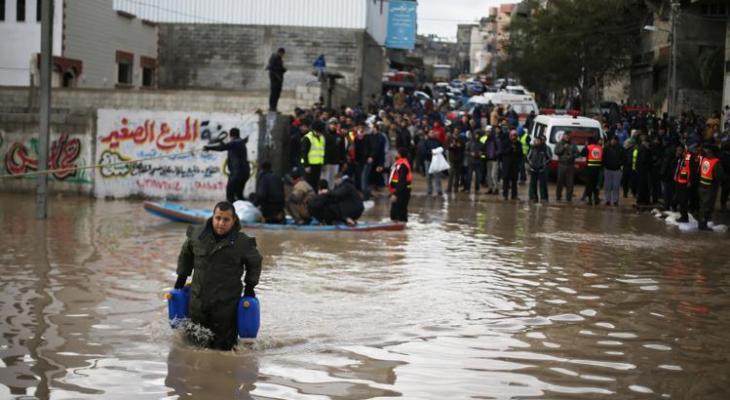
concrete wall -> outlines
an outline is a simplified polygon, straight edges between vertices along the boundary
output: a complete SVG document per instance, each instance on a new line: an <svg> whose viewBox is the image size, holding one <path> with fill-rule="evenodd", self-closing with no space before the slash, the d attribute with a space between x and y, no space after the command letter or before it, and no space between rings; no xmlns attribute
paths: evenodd
<svg viewBox="0 0 730 400"><path fill-rule="evenodd" d="M25 21L21 22L16 21L16 8L17 2L13 0L5 0L5 21L0 21L0 55L0 86L25 86L30 85L31 72L36 68L34 55L40 52L40 39L41 23L36 20L36 1L26 0L26 6ZM54 12L53 43L53 55L60 56L62 52L62 42L63 2L56 1Z"/></svg>
<svg viewBox="0 0 730 400"><path fill-rule="evenodd" d="M35 172L38 168L38 130L39 122L37 113L12 112L0 111L0 160L2 164L0 171L0 189L8 191L35 191L37 179L33 177L7 179L7 175L18 175ZM51 122L51 143L49 147L49 169L81 167L93 165L94 155L94 114L87 111L76 112L60 111L52 113ZM84 170L60 172L49 175L49 190L56 192L87 194L92 193L94 173L93 168Z"/></svg>
<svg viewBox="0 0 730 400"><path fill-rule="evenodd" d="M271 54L280 46L286 49L284 63L288 71L285 75L284 89L292 89L317 80L312 74L312 63L319 54L325 54L328 71L343 73L345 79L338 82L360 91L359 74L362 70L364 38L366 34L364 30L348 29L271 26L253 26L214 24L161 24L159 28L160 36L159 49L160 75L160 87L173 89L194 88L235 89L269 89L268 72L264 69Z"/></svg>
<svg viewBox="0 0 730 400"><path fill-rule="evenodd" d="M361 78L361 82L359 88L348 85L340 90L341 96L336 106L343 105L353 106L358 100L367 105L367 100L371 94L380 95L382 90L382 76L385 69L386 59L384 50L366 33L363 37L362 54L361 58L362 62L358 64L358 68L356 72ZM345 90L351 94L344 94Z"/></svg>
<svg viewBox="0 0 730 400"><path fill-rule="evenodd" d="M70 109L107 108L163 110L183 110L217 112L251 113L268 107L268 91L245 91L237 92L229 91L195 90L178 91L168 90L142 91L91 89L69 89L65 88L52 91L52 103L54 108ZM6 108L10 107L24 109L38 107L37 92L32 88L10 87L1 87L0 92L0 108ZM284 91L278 107L282 113L291 113L299 103L295 100L293 91Z"/></svg>
<svg viewBox="0 0 730 400"><path fill-rule="evenodd" d="M142 68L140 64L141 56L157 59L157 31L155 26L142 22L139 18L123 17L113 9L113 0L74 0L65 2L64 44L63 57L81 60L83 64L83 71L77 82L78 87L113 88L117 85L118 71L116 50L134 54L133 71L133 87L142 86Z"/></svg>
<svg viewBox="0 0 730 400"><path fill-rule="evenodd" d="M175 199L224 199L228 173L226 167L226 152L190 152L201 148L222 133L236 127L240 129L242 138L247 139L247 151L252 171L256 171L258 156L259 116L254 114L212 113L202 112L100 109L97 112L96 159L97 164L111 164L134 160L141 161L100 168L95 179L94 192L95 197L106 197L121 198L133 196ZM245 193L249 193L255 189L255 181L249 179ZM160 157L177 155L169 158Z"/></svg>
<svg viewBox="0 0 730 400"><path fill-rule="evenodd" d="M268 94L264 92L243 93L204 91L144 91L81 89L60 89L53 92L51 167L80 167L116 161L137 160L200 148L212 137L235 126L241 129L242 136L249 136L248 149L253 177L256 171L259 152L273 162L276 171L282 171L287 160L288 116L267 113L268 120L253 111L266 102ZM176 199L222 199L225 195L225 153L212 153L187 155L104 168L95 173L92 169L75 173L58 173L51 179L50 188L51 192L70 192L115 197L137 196ZM0 176L30 172L37 168L38 111L29 88L0 87ZM37 180L29 178L0 179L0 191L33 191ZM289 92L283 102L291 112L294 104L293 93ZM256 183L252 179L247 185L247 193L253 190Z"/></svg>
<svg viewBox="0 0 730 400"><path fill-rule="evenodd" d="M722 99L723 121L723 126L730 121L730 17L729 15L725 29L725 81L723 87Z"/></svg>

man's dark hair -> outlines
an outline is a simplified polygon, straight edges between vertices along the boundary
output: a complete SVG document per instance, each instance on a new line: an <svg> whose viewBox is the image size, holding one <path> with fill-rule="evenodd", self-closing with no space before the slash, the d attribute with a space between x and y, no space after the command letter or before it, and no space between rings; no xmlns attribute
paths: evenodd
<svg viewBox="0 0 730 400"><path fill-rule="evenodd" d="M231 128L229 132L229 135L233 138L239 138L240 136L240 130L237 128Z"/></svg>
<svg viewBox="0 0 730 400"><path fill-rule="evenodd" d="M285 54L283 53L285 53L285 49L283 48L279 48L277 51L277 53Z"/></svg>
<svg viewBox="0 0 730 400"><path fill-rule="evenodd" d="M236 216L235 208L234 207L230 202L226 201L222 201L218 203L217 203L214 208L214 214L216 210L225 211L223 212L231 210L234 216Z"/></svg>
<svg viewBox="0 0 730 400"><path fill-rule="evenodd" d="M407 157L409 153L408 149L405 147L399 147L397 150L398 154L402 157Z"/></svg>
<svg viewBox="0 0 730 400"><path fill-rule="evenodd" d="M321 179L318 183L318 188L319 190L324 189L328 189L329 185L328 181L325 179Z"/></svg>
<svg viewBox="0 0 730 400"><path fill-rule="evenodd" d="M270 161L263 161L261 164L260 169L261 167L262 172L270 172L272 169L272 165Z"/></svg>

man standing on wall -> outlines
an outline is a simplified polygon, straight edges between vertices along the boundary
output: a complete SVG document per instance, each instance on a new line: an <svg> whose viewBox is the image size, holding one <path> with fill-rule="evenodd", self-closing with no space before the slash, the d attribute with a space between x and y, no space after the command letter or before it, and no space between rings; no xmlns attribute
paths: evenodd
<svg viewBox="0 0 730 400"><path fill-rule="evenodd" d="M269 111L277 112L277 105L282 90L284 73L287 71L283 64L283 57L285 53L285 48L279 48L276 52L271 55L266 69L269 71L270 85Z"/></svg>
<svg viewBox="0 0 730 400"><path fill-rule="evenodd" d="M229 172L228 180L226 188L226 198L228 202L232 203L238 200L244 200L243 194L246 183L250 176L250 167L247 158L247 150L246 145L248 138L244 140L240 138L240 132L238 128L231 128L229 134L231 140L226 143L222 143L215 145L208 145L204 146L204 150L221 151L227 151L227 165Z"/></svg>

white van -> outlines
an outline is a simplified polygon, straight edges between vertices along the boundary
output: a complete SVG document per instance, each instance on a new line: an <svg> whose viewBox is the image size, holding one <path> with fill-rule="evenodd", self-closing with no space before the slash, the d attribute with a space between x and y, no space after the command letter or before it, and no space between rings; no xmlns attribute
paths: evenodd
<svg viewBox="0 0 730 400"><path fill-rule="evenodd" d="M524 124L527 118L533 110L536 115L539 114L539 109L533 97L529 95L521 95L502 92L489 92L482 95L485 101L485 103L491 101L492 104L501 106L506 109L506 105L510 107L517 113L520 124Z"/></svg>
<svg viewBox="0 0 730 400"><path fill-rule="evenodd" d="M553 153L553 158L550 163L550 169L554 171L557 169L557 163L558 157L554 154L555 146L562 138L567 131L571 134L571 142L578 146L579 151L581 152L590 137L605 139L605 134L599 121L587 117L564 115L539 115L535 118L530 135L530 139L540 136L544 137L547 145ZM584 168L586 164L585 156L577 159L575 164L578 169Z"/></svg>

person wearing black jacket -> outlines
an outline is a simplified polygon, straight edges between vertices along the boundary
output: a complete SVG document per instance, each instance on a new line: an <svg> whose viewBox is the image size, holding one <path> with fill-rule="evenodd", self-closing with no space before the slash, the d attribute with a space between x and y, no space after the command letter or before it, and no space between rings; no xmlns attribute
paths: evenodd
<svg viewBox="0 0 730 400"><path fill-rule="evenodd" d="M269 72L270 84L271 84L269 102L269 111L277 111L278 101L282 90L284 74L287 71L283 64L283 57L285 53L285 48L279 48L276 52L272 54L266 68Z"/></svg>
<svg viewBox="0 0 730 400"><path fill-rule="evenodd" d="M247 158L247 151L246 144L248 139L240 139L240 132L238 128L231 128L229 134L231 140L226 143L222 143L215 145L208 145L204 146L204 150L221 151L227 151L227 166L229 171L229 175L226 190L226 198L228 202L232 203L238 200L244 200L243 190L250 176L250 167Z"/></svg>
<svg viewBox="0 0 730 400"><path fill-rule="evenodd" d="M347 175L343 175L337 178L338 183L332 191L327 191L324 193L328 200L331 209L334 213L334 220L339 221L344 221L347 225L352 226L356 225L356 221L360 218L364 210L363 200L359 192Z"/></svg>
<svg viewBox="0 0 730 400"><path fill-rule="evenodd" d="M284 211L285 205L285 196L283 183L281 178L272 171L272 164L268 161L264 161L260 166L261 172L257 180L257 186L255 198L253 202L261 211L266 223L271 223L280 224L285 222L285 215Z"/></svg>
<svg viewBox="0 0 730 400"><path fill-rule="evenodd" d="M622 172L622 168L624 164L625 151L618 141L617 135L613 135L610 140L603 153L604 177L604 191L606 200L605 205L619 206L619 194L621 186Z"/></svg>
<svg viewBox="0 0 730 400"><path fill-rule="evenodd" d="M502 143L499 153L502 162L503 176L503 197L506 201L510 192L512 200L518 200L517 183L520 164L523 162L523 156L522 145L517 139L518 137L516 129L512 129L509 133L508 141Z"/></svg>
<svg viewBox="0 0 730 400"><path fill-rule="evenodd" d="M391 203L390 216L391 220L395 222L408 222L408 205L411 193L412 173L411 167L408 158L409 150L403 146L398 149L397 157L392 167L389 182L389 188L391 193L390 198Z"/></svg>
<svg viewBox="0 0 730 400"><path fill-rule="evenodd" d="M324 133L325 140L324 163L321 174L321 178L333 183L335 175L339 172L339 168L341 163L337 145L338 137L338 127L339 123L336 118L333 117L328 120L327 127Z"/></svg>
<svg viewBox="0 0 730 400"><path fill-rule="evenodd" d="M637 179L637 199L636 204L640 206L647 206L651 204L650 191L650 175L653 167L652 152L647 138L644 135L639 146L636 162L636 169L635 171Z"/></svg>

